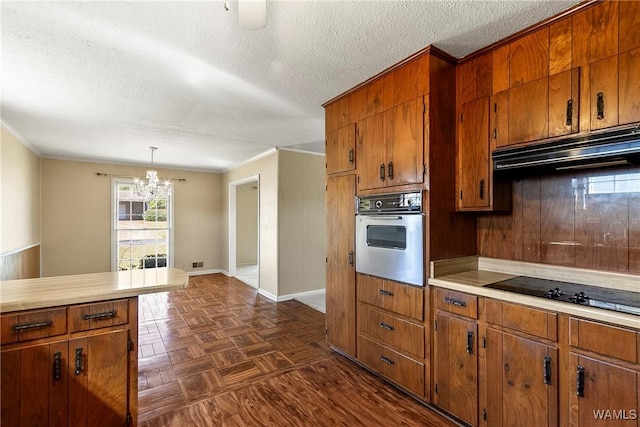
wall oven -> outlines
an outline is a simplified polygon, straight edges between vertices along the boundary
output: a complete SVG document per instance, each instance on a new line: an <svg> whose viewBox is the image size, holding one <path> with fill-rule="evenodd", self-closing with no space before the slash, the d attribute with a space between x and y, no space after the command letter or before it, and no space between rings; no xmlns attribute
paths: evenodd
<svg viewBox="0 0 640 427"><path fill-rule="evenodd" d="M423 232L424 222L424 215L422 209L422 192L413 192L356 197L356 271L358 272L419 286L424 286Z"/></svg>

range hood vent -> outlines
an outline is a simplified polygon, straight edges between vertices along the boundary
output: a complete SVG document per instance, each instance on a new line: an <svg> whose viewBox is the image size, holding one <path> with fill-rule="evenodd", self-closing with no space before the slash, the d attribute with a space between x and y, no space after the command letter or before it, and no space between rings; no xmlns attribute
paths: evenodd
<svg viewBox="0 0 640 427"><path fill-rule="evenodd" d="M565 137L539 144L532 144L520 147L508 147L495 150L492 155L494 176L519 176L523 175L542 174L570 169L583 169L628 164L640 164L640 125L633 126L600 132L594 132L586 135Z"/></svg>

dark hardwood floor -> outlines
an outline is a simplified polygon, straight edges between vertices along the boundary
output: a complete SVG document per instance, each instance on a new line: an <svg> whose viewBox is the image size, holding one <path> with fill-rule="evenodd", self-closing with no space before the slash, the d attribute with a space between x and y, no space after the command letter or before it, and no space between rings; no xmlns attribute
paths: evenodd
<svg viewBox="0 0 640 427"><path fill-rule="evenodd" d="M276 303L259 295L256 290L232 278L216 274L190 277L188 289L140 297L139 358L139 426L411 426L455 426L453 424L357 365L330 349L325 340L325 315L295 301Z"/></svg>

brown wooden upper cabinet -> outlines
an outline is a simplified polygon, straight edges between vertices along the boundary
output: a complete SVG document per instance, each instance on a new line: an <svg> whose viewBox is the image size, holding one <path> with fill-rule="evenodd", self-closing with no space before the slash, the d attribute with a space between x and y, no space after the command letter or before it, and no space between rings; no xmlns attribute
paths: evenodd
<svg viewBox="0 0 640 427"><path fill-rule="evenodd" d="M580 73L578 67L514 87L508 90L497 93L492 101L492 136L495 140L496 147L500 147L515 144L575 133L579 132L579 119L578 115L579 101L579 87Z"/></svg>
<svg viewBox="0 0 640 427"><path fill-rule="evenodd" d="M490 207L490 197L489 193L490 175L489 121L489 97L484 97L462 105L459 118L458 165L458 206L460 210Z"/></svg>
<svg viewBox="0 0 640 427"><path fill-rule="evenodd" d="M356 129L354 124L350 124L346 126L331 132L326 135L326 166L327 174L331 174L355 170L356 164L355 137Z"/></svg>
<svg viewBox="0 0 640 427"><path fill-rule="evenodd" d="M357 125L357 141L356 145L359 158L358 175L358 190L376 189L400 185L422 183L424 178L424 139L423 135L424 113L425 108L423 97L421 96L362 120Z"/></svg>

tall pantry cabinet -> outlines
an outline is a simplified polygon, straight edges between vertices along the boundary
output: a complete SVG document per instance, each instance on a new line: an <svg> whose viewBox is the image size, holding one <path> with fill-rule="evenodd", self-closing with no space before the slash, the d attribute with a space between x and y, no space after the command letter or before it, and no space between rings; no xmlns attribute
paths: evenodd
<svg viewBox="0 0 640 427"><path fill-rule="evenodd" d="M452 195L455 189L455 59L433 47L429 47L410 58L326 103L326 198L328 233L327 238L327 312L326 317L327 339L332 347L365 365L426 402L431 400L431 303L429 290L355 273L355 195L363 195L417 191L422 191L425 216L424 239L424 258L426 277L430 260L472 255L476 253L475 218L455 212L455 201ZM397 295L403 295L403 304L419 309L420 315L410 316L371 301L365 297L370 291L377 295L379 286L398 286ZM400 336L408 330L413 338L409 348Z"/></svg>

